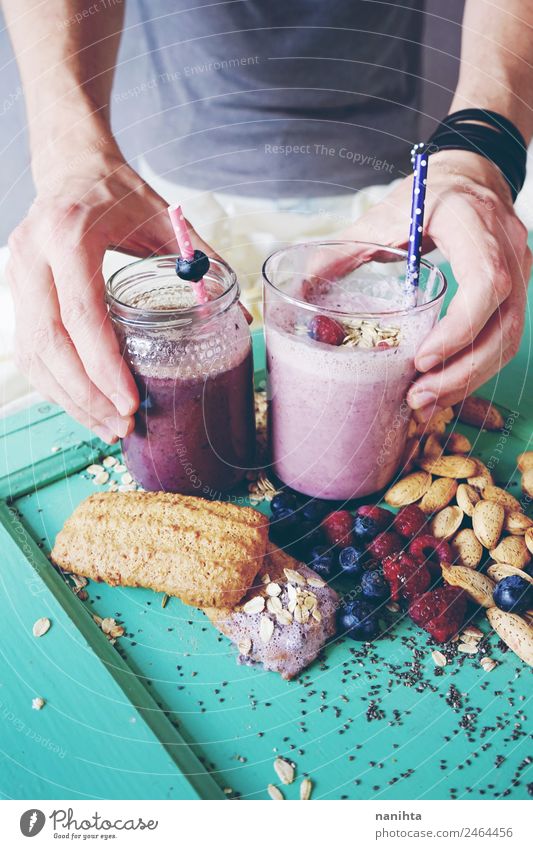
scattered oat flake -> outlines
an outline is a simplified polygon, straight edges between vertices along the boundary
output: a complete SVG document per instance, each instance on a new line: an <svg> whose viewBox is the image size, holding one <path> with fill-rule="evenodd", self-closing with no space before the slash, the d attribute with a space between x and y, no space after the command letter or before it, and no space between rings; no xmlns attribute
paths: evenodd
<svg viewBox="0 0 533 849"><path fill-rule="evenodd" d="M308 577L307 580L307 584L312 587L317 588L322 588L326 586L326 582L320 578L318 577Z"/></svg>
<svg viewBox="0 0 533 849"><path fill-rule="evenodd" d="M61 450L61 446L55 445L51 447L51 453L56 453L60 451Z"/></svg>
<svg viewBox="0 0 533 849"><path fill-rule="evenodd" d="M302 586L306 586L306 580L300 573L295 570L288 568L284 568L284 573L288 581L295 583Z"/></svg>
<svg viewBox="0 0 533 849"><path fill-rule="evenodd" d="M265 600L263 596L257 595L245 603L243 607L243 612L249 614L253 614L258 613L264 610L265 604Z"/></svg>
<svg viewBox="0 0 533 849"><path fill-rule="evenodd" d="M276 620L280 625L284 626L292 624L293 618L291 612L284 609L276 613Z"/></svg>
<svg viewBox="0 0 533 849"><path fill-rule="evenodd" d="M281 782L286 785L291 784L294 780L295 771L294 770L294 766L288 761L281 757L279 757L274 760L273 767Z"/></svg>
<svg viewBox="0 0 533 849"><path fill-rule="evenodd" d="M438 650L434 650L431 654L433 660L436 666L443 667L447 664L447 660L444 654Z"/></svg>
<svg viewBox="0 0 533 849"><path fill-rule="evenodd" d="M282 603L279 597L268 597L266 605L267 609L270 613L275 614L282 612L283 608Z"/></svg>
<svg viewBox="0 0 533 849"><path fill-rule="evenodd" d="M98 485L102 485L108 482L109 478L109 472L103 470L99 472L94 476L93 482Z"/></svg>
<svg viewBox="0 0 533 849"><path fill-rule="evenodd" d="M238 647L240 654L245 656L249 654L252 646L252 642L250 638L246 638L239 642L237 647Z"/></svg>
<svg viewBox="0 0 533 849"><path fill-rule="evenodd" d="M107 469L117 465L118 461L116 457L110 456L108 456L103 459L103 466Z"/></svg>
<svg viewBox="0 0 533 849"><path fill-rule="evenodd" d="M124 464L120 463L114 467L114 472L118 474L124 473L127 472L127 468Z"/></svg>
<svg viewBox="0 0 533 849"><path fill-rule="evenodd" d="M98 474L103 471L104 471L103 466L102 466L98 464L91 464L86 468L86 472L90 475L94 476Z"/></svg>
<svg viewBox="0 0 533 849"><path fill-rule="evenodd" d="M478 648L477 644L471 643L472 644L464 643L460 643L458 647L458 651L467 654L475 654L478 652Z"/></svg>
<svg viewBox="0 0 533 849"><path fill-rule="evenodd" d="M271 799L276 800L284 800L285 798L282 792L273 784L269 784L267 788L268 793Z"/></svg>
<svg viewBox="0 0 533 849"><path fill-rule="evenodd" d="M32 632L35 637L40 637L47 633L51 626L51 622L47 617L42 617L35 621L33 625Z"/></svg>
<svg viewBox="0 0 533 849"><path fill-rule="evenodd" d="M311 796L312 790L312 781L308 778L304 778L300 785L300 790L299 794L300 796L300 800L309 800Z"/></svg>
<svg viewBox="0 0 533 849"><path fill-rule="evenodd" d="M36 710L40 710L44 707L45 703L45 700L41 697L37 697L32 699L32 709Z"/></svg>
<svg viewBox="0 0 533 849"><path fill-rule="evenodd" d="M489 657L485 657L481 660L480 664L484 670L484 671L489 672L493 670L498 665L496 661Z"/></svg>
<svg viewBox="0 0 533 849"><path fill-rule="evenodd" d="M133 483L133 479L132 475L128 472L125 472L121 477L121 482L126 485Z"/></svg>
<svg viewBox="0 0 533 849"><path fill-rule="evenodd" d="M270 582L266 587L266 591L269 596L274 597L281 595L281 587L278 583L274 582Z"/></svg>
<svg viewBox="0 0 533 849"><path fill-rule="evenodd" d="M260 618L259 635L261 640L264 645L269 642L273 634L274 630L274 621L264 614Z"/></svg>
<svg viewBox="0 0 533 849"><path fill-rule="evenodd" d="M399 604L395 602L391 602L387 604L386 605L386 609L390 612L395 613L399 612L400 608Z"/></svg>

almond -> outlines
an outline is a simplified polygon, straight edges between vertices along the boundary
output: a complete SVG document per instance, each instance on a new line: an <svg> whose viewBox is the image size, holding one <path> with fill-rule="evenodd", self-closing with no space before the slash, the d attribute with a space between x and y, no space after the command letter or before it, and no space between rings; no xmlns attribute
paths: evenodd
<svg viewBox="0 0 533 849"><path fill-rule="evenodd" d="M497 562L498 563L491 564L487 569L487 573L492 580L498 582L506 577L513 576L517 576L533 584L533 578L529 576L526 572L511 565Z"/></svg>
<svg viewBox="0 0 533 849"><path fill-rule="evenodd" d="M413 416L411 416L411 417L408 424L407 433L407 438L409 439L417 435L417 423Z"/></svg>
<svg viewBox="0 0 533 849"><path fill-rule="evenodd" d="M448 505L455 495L457 490L457 482L451 478L436 478L418 505L423 512L428 513L432 513L443 509Z"/></svg>
<svg viewBox="0 0 533 849"><path fill-rule="evenodd" d="M438 435L433 433L429 435L425 441L422 454L427 457L434 458L440 457L443 452L443 449L440 441Z"/></svg>
<svg viewBox="0 0 533 849"><path fill-rule="evenodd" d="M432 479L431 475L426 472L416 472L408 475L393 485L385 494L384 499L390 506L397 507L401 507L416 502L426 493L430 486Z"/></svg>
<svg viewBox="0 0 533 849"><path fill-rule="evenodd" d="M498 409L487 400L478 396L469 396L460 404L454 406L454 410L459 420L464 423L481 429L492 430L500 430L504 425L504 420Z"/></svg>
<svg viewBox="0 0 533 849"><path fill-rule="evenodd" d="M507 511L514 511L519 512L522 510L520 502L504 489L500 487L488 484L483 488L483 499L489 501L495 502L501 505Z"/></svg>
<svg viewBox="0 0 533 849"><path fill-rule="evenodd" d="M524 472L522 476L521 483L522 490L527 497L533 498L533 469L529 468Z"/></svg>
<svg viewBox="0 0 533 849"><path fill-rule="evenodd" d="M451 566L441 562L442 574L445 581L448 585L460 587L465 590L477 604L486 608L492 607L494 603L492 594L495 585L489 578L481 573L467 567L456 565Z"/></svg>
<svg viewBox="0 0 533 849"><path fill-rule="evenodd" d="M494 502L481 500L475 505L472 517L473 530L476 536L482 545L489 549L497 545L500 538L505 517L505 512L502 506Z"/></svg>
<svg viewBox="0 0 533 849"><path fill-rule="evenodd" d="M435 515L430 525L432 535L438 539L447 539L453 536L458 530L462 523L464 516L463 512L458 506L448 506Z"/></svg>
<svg viewBox="0 0 533 849"><path fill-rule="evenodd" d="M521 569L528 564L531 558L530 553L523 538L519 536L507 536L495 547L490 550L491 557L498 562L509 564L519 569Z"/></svg>
<svg viewBox="0 0 533 849"><path fill-rule="evenodd" d="M494 481L491 473L487 466L480 460L476 458L476 462L477 470L475 475L467 479L467 483L476 489L482 491L486 485L492 485Z"/></svg>
<svg viewBox="0 0 533 849"><path fill-rule="evenodd" d="M532 520L522 512L511 511L506 514L504 526L505 530L514 535L523 535L529 528L533 527L533 520Z"/></svg>
<svg viewBox="0 0 533 849"><path fill-rule="evenodd" d="M459 455L444 455L437 458L423 458L418 461L419 466L427 472L442 477L457 478L466 478L475 475L478 468L475 460Z"/></svg>
<svg viewBox="0 0 533 849"><path fill-rule="evenodd" d="M473 515L475 505L479 501L481 497L478 491L474 487L467 484L462 483L457 486L456 499L458 505L469 518Z"/></svg>
<svg viewBox="0 0 533 849"><path fill-rule="evenodd" d="M530 666L533 666L533 631L524 619L516 614L503 611L496 607L492 607L487 610L487 617L491 625L502 640L511 648L514 653Z"/></svg>
<svg viewBox="0 0 533 849"><path fill-rule="evenodd" d="M529 528L525 533L524 538L524 540L528 549L531 554L533 554L533 528Z"/></svg>
<svg viewBox="0 0 533 849"><path fill-rule="evenodd" d="M473 449L469 440L464 434L454 431L449 434L445 443L445 449L452 454L467 454Z"/></svg>
<svg viewBox="0 0 533 849"><path fill-rule="evenodd" d="M450 543L453 552L460 565L475 569L481 561L483 554L483 547L477 538L473 530L468 528L459 531Z"/></svg>
<svg viewBox="0 0 533 849"><path fill-rule="evenodd" d="M408 439L404 448L399 465L399 468L402 473L406 474L412 470L415 458L416 458L419 452L420 444L420 440L414 437Z"/></svg>
<svg viewBox="0 0 533 849"><path fill-rule="evenodd" d="M517 460L517 466L520 472L524 472L528 470L533 468L533 451L527 451L518 455Z"/></svg>
<svg viewBox="0 0 533 849"><path fill-rule="evenodd" d="M414 417L417 424L417 434L420 436L427 436L433 433L440 434L444 434L446 428L446 424L451 420L448 412L451 408L437 411L429 420L425 420L424 416L419 413L419 411L414 411Z"/></svg>

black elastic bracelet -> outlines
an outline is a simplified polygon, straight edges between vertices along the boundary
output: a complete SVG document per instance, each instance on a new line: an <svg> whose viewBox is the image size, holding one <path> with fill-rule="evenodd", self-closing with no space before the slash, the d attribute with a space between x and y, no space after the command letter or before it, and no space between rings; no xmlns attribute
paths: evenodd
<svg viewBox="0 0 533 849"><path fill-rule="evenodd" d="M476 109L466 109L452 113L441 122L427 143L428 154L448 149L456 149L474 152L485 157L498 167L509 186L514 202L524 183L526 174L527 146L524 138L515 125L504 116L490 110Z"/></svg>

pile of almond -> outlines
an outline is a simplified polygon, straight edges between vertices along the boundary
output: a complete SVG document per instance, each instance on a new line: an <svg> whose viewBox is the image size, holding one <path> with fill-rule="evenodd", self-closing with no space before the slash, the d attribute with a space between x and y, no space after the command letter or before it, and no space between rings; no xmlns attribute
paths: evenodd
<svg viewBox="0 0 533 849"><path fill-rule="evenodd" d="M446 583L463 588L478 604L486 609L488 620L500 637L521 659L533 666L533 611L527 611L521 616L495 608L492 594L497 581L509 575L518 575L533 584L533 578L523 569L529 564L533 550L533 521L524 512L533 495L533 451L523 452L516 460L522 476L523 501L519 501L505 489L495 484L491 472L482 461L472 456L472 447L467 437L455 430L446 435L446 428L455 416L454 409L450 408L438 412L429 422L418 421L415 415L410 423L403 467L407 474L386 491L384 499L392 508L415 504L430 517L428 530L437 540L445 540L451 548L453 564L441 563L443 577ZM481 398L471 397L461 405L457 418L467 424L498 431L504 424L501 414L493 405Z"/></svg>

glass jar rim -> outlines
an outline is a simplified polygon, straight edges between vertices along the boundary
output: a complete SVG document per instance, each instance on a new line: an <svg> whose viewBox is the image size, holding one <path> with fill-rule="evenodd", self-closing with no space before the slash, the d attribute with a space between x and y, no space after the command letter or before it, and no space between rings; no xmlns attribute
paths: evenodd
<svg viewBox="0 0 533 849"><path fill-rule="evenodd" d="M349 317L374 318L378 316L397 317L414 315L433 307L444 298L447 288L447 281L445 275L438 266L422 257L419 263L427 269L435 272L441 284L438 293L431 299L424 303L408 308L404 308L387 311L382 310L370 311L351 311L322 307L288 294L278 287L268 275L268 267L272 260L280 256L302 248L333 246L347 246L352 245L369 247L396 255L400 259L406 260L408 254L406 250L376 243L359 240L340 240L317 241L304 242L282 248L272 253L263 263L262 270L263 281L282 297L286 301L300 308L306 309L316 314L325 314Z"/></svg>
<svg viewBox="0 0 533 849"><path fill-rule="evenodd" d="M146 309L131 305L120 299L113 291L124 272L131 272L131 281L154 278L158 275L149 271L151 263L156 268L174 269L178 255L170 255L156 255L131 262L114 272L107 281L105 287L105 301L114 320L136 325L181 326L208 320L225 312L239 299L240 291L235 271L223 260L210 257L210 268L204 278L217 280L226 284L224 290L204 304L192 304L183 308L157 309ZM142 274L142 267L146 268L146 274ZM122 282L127 282L127 278Z"/></svg>

